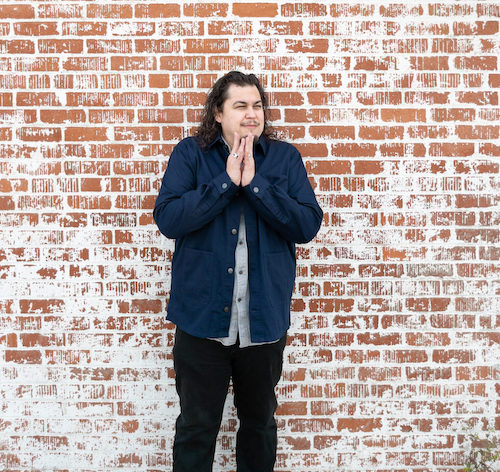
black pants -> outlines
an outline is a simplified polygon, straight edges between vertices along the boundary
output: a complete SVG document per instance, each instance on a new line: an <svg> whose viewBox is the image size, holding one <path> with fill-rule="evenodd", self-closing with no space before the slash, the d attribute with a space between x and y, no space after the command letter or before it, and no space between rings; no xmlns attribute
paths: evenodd
<svg viewBox="0 0 500 472"><path fill-rule="evenodd" d="M240 423L236 441L236 459L238 472L272 472L276 458L277 428L274 416L277 405L274 389L280 379L282 368L283 352L286 342L286 334L276 343L241 348L237 345L226 347L217 341L193 337L177 328L173 353L176 378L176 387L180 400L181 412L177 420L173 451L173 472L208 472L212 470L217 435L220 427L226 395L231 377L233 382L234 402Z"/></svg>

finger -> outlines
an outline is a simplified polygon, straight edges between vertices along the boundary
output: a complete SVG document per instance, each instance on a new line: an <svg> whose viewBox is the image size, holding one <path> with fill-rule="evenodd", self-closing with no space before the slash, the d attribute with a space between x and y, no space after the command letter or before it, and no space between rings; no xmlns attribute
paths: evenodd
<svg viewBox="0 0 500 472"><path fill-rule="evenodd" d="M238 149L238 151L239 155L243 158L245 152L246 142L245 138L241 139L240 145Z"/></svg>
<svg viewBox="0 0 500 472"><path fill-rule="evenodd" d="M233 147L232 152L238 152L238 149L240 145L240 137L238 133L236 132L234 132L234 134Z"/></svg>
<svg viewBox="0 0 500 472"><path fill-rule="evenodd" d="M239 136L237 132L234 132L234 138L233 147L230 153L231 161L237 162L241 162L242 158L242 149L243 139Z"/></svg>
<svg viewBox="0 0 500 472"><path fill-rule="evenodd" d="M229 156L228 166L229 165L233 165L233 163L237 165L241 164L243 157L244 141L242 138L240 142L237 147L235 144ZM235 132L235 139L237 135ZM229 164L230 160L231 164Z"/></svg>
<svg viewBox="0 0 500 472"><path fill-rule="evenodd" d="M246 137L242 137L241 142L241 146L240 151L243 158L243 160L246 152Z"/></svg>
<svg viewBox="0 0 500 472"><path fill-rule="evenodd" d="M249 159L253 157L253 135L251 134L250 133L247 137L246 148L245 156L248 160Z"/></svg>

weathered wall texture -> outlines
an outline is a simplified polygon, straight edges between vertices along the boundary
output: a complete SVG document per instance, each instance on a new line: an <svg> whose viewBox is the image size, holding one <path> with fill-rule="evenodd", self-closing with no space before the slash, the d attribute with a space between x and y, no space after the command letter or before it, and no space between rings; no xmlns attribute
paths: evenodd
<svg viewBox="0 0 500 472"><path fill-rule="evenodd" d="M314 242L299 247L291 333L279 395L279 453L276 472L386 471L457 472L465 457L460 428L472 418L478 430L499 421L494 367L499 358L499 306L494 304L499 252L499 4L495 1L252 2L42 1L0 2L0 241L0 469L6 471L170 471L174 421L178 411L171 357L173 326L164 321L173 243L160 236L150 215L172 147L195 128L206 93L217 77L232 69L257 72L269 91L273 120L280 133L299 147L325 215L323 227ZM216 472L234 471L235 413L229 396L216 458Z"/></svg>

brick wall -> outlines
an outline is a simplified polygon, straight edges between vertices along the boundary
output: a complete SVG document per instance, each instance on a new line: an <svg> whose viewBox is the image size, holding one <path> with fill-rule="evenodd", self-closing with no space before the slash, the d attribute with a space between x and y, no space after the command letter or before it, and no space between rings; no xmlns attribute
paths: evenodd
<svg viewBox="0 0 500 472"><path fill-rule="evenodd" d="M314 242L299 247L292 325L279 397L279 451L276 472L381 471L458 472L465 456L461 427L471 419L478 431L499 422L494 368L499 356L498 305L494 304L499 252L499 6L496 1L316 2L199 3L128 1L38 1L0 2L0 241L0 469L6 471L165 471L171 468L170 450L178 407L174 385L171 354L173 326L164 321L173 243L159 234L150 215L172 147L195 128L206 93L217 77L232 69L256 72L268 89L275 128L300 149L325 215L323 227ZM234 471L235 413L229 396L216 456L216 472Z"/></svg>

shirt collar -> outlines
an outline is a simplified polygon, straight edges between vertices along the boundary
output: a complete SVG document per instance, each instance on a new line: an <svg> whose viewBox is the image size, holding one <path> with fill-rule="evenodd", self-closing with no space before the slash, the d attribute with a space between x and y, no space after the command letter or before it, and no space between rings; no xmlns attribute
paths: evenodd
<svg viewBox="0 0 500 472"><path fill-rule="evenodd" d="M259 138L256 144L258 146L260 146L264 154L264 156L267 152L269 144L268 142L268 138L262 133ZM223 137L221 132L219 132L219 133L215 139L210 143L208 147L212 147L213 146L218 142L220 142L225 145L229 148Z"/></svg>

